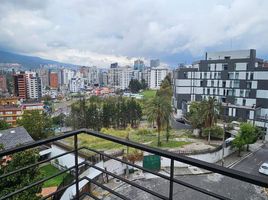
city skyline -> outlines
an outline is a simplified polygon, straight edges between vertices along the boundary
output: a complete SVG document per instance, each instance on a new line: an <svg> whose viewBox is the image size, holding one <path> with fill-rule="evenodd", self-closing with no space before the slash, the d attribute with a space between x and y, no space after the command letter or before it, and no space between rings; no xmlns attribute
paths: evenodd
<svg viewBox="0 0 268 200"><path fill-rule="evenodd" d="M112 62L117 62L121 65L130 65L137 59L143 59L147 65L150 59L159 59L163 62L173 67L180 63L189 64L202 57L206 51L212 51L257 48L260 56L267 59L266 53L268 48L265 35L267 27L268 18L265 13L268 1L226 1L184 2L171 1L167 4L163 1L148 1L142 2L138 1L90 2L83 1L79 2L69 0L63 4L57 1L34 2L36 1L2 1L0 8L1 27L0 36L0 49L7 51L36 56L68 63L83 65L109 66Z"/></svg>

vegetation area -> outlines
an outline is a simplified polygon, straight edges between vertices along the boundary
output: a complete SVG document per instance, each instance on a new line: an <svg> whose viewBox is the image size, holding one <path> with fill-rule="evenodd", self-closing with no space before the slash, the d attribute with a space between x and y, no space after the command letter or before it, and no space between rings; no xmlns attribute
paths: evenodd
<svg viewBox="0 0 268 200"><path fill-rule="evenodd" d="M38 140L46 138L53 135L52 126L52 120L50 116L43 112L41 114L41 112L37 110L27 111L29 110L25 111L24 112L21 119L20 118L17 122L19 126L23 126L32 137L34 140Z"/></svg>
<svg viewBox="0 0 268 200"><path fill-rule="evenodd" d="M43 178L42 174L41 174L38 166L35 166L12 175L2 178L0 182L0 196L4 196L29 185L42 179ZM6 165L1 165L0 171L0 175L16 170L16 169L24 167L37 162L39 158L39 156L38 151L34 150L27 150L25 151L13 154L12 157L11 161ZM41 192L42 184L40 184L22 192L9 198L11 200L27 200L31 199L32 200L36 200L40 199L39 193Z"/></svg>
<svg viewBox="0 0 268 200"><path fill-rule="evenodd" d="M130 83L129 84L129 88L132 93L137 93L142 89L146 89L148 86L143 78L140 83L139 80L135 79L131 79Z"/></svg>
<svg viewBox="0 0 268 200"><path fill-rule="evenodd" d="M193 102L191 103L189 112L188 112L186 117L190 122L194 129L200 129L200 137L205 136L207 136L209 144L210 142L211 137L220 138L222 138L224 133L221 127L216 127L215 125L220 115L221 107L220 105L215 98L216 97L208 97L210 98L204 100L200 102ZM204 134L201 133L204 132Z"/></svg>
<svg viewBox="0 0 268 200"><path fill-rule="evenodd" d="M238 156L240 156L243 149L246 144L246 150L249 151L249 144L252 144L256 142L259 136L260 132L257 127L253 126L252 124L246 123L241 123L239 133L232 142L232 145L237 148L238 148Z"/></svg>
<svg viewBox="0 0 268 200"><path fill-rule="evenodd" d="M168 142L169 138L169 127L170 115L172 111L171 102L172 92L171 81L170 76L166 76L166 77L162 82L160 89L156 93L154 97L150 99L148 99L145 105L145 113L149 122L153 123L155 122L157 126L158 138L158 146L161 146L160 132L164 129L166 130L166 142Z"/></svg>
<svg viewBox="0 0 268 200"><path fill-rule="evenodd" d="M144 90L141 94L143 95L145 100L147 100L151 98L155 97L156 93L156 90Z"/></svg>
<svg viewBox="0 0 268 200"><path fill-rule="evenodd" d="M145 144L153 147L157 147L158 143L157 133L155 130L151 129L142 129L144 128L134 129L130 127L129 127L124 130L117 130L112 128L108 129L105 128L101 129L101 132L106 134L125 139L128 139L132 141ZM99 150L106 150L125 149L126 147L122 145L98 138L97 137L89 136L85 134L80 134L78 137L80 146L84 146ZM190 144L190 142L181 142L173 140L175 138L179 136L177 136L171 132L170 134L170 138L169 142L165 141L165 134L161 131L160 138L162 142L163 140L163 146L161 143L161 148L176 148L184 146L182 145ZM66 139L65 139L68 143L72 145L73 144L73 140L72 138L68 138Z"/></svg>
<svg viewBox="0 0 268 200"><path fill-rule="evenodd" d="M6 122L7 121L1 120L0 121L0 130L4 130L12 127L11 126L11 125Z"/></svg>
<svg viewBox="0 0 268 200"><path fill-rule="evenodd" d="M53 178L54 179L47 180L49 181L44 182L43 187L52 187L56 186L56 187L60 185L64 178L68 177L72 178L73 177L69 174L67 173L63 173L65 174L62 174ZM41 167L40 168L40 172L44 177L48 177L60 172L60 170L53 166L49 164Z"/></svg>
<svg viewBox="0 0 268 200"><path fill-rule="evenodd" d="M113 127L112 128L122 129L126 128L129 124L133 127L137 127L142 117L142 109L140 103L133 98L115 97L102 98L94 96L87 100L83 99L71 105L71 114L67 119L67 123L75 129L84 128L88 128L94 130L100 130L102 127L107 128Z"/></svg>

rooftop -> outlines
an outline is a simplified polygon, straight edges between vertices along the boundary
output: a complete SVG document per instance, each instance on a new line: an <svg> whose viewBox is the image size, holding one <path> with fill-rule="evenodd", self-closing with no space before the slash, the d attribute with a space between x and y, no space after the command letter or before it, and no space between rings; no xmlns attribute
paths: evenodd
<svg viewBox="0 0 268 200"><path fill-rule="evenodd" d="M16 147L16 146L32 142L34 141L30 135L29 134L24 127L15 127L17 128L12 128L5 130L0 131L0 144L3 144L4 149L10 149Z"/></svg>

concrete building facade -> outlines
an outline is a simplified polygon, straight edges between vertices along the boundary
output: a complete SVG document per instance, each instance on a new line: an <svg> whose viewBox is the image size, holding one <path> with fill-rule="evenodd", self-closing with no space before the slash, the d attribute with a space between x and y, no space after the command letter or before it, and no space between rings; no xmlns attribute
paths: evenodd
<svg viewBox="0 0 268 200"><path fill-rule="evenodd" d="M248 50L232 51L206 53L205 59L194 63L191 67L179 68L174 71L173 88L173 103L179 117L184 115L187 111L191 101L200 101L211 96L215 97L218 101L222 103L224 110L224 115L232 119L240 119L246 121L254 121L257 126L263 127L267 127L268 125L265 121L265 115L267 119L268 111L268 90L267 86L268 82L268 69L263 60L256 57L256 50L252 49Z"/></svg>
<svg viewBox="0 0 268 200"><path fill-rule="evenodd" d="M166 67L158 66L160 67L154 67L150 69L150 73L149 88L152 89L160 89L160 86L165 77L167 76L169 69Z"/></svg>

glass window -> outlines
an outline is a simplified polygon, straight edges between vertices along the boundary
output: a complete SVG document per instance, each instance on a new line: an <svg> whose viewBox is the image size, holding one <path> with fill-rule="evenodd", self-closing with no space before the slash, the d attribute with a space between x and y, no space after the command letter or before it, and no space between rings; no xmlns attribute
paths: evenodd
<svg viewBox="0 0 268 200"><path fill-rule="evenodd" d="M235 79L238 79L239 77L239 73L237 71L235 74Z"/></svg>

